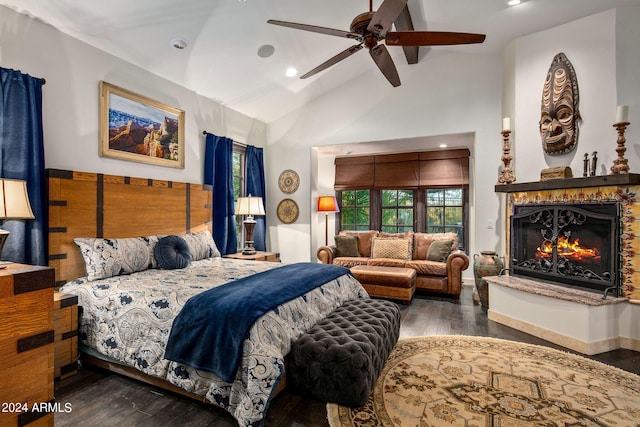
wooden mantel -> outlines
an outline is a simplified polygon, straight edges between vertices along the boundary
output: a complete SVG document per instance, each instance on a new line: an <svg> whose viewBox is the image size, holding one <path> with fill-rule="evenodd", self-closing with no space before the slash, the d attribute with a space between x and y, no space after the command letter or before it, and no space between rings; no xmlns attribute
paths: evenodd
<svg viewBox="0 0 640 427"><path fill-rule="evenodd" d="M545 181L505 184L495 185L495 192L500 193L510 193L532 191L560 189L612 186L640 185L640 174L616 174L614 175L608 175L587 177L556 179Z"/></svg>

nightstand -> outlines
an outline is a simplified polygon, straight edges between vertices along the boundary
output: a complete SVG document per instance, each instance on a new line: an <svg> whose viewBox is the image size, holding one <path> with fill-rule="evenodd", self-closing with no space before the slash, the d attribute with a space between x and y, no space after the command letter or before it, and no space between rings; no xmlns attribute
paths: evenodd
<svg viewBox="0 0 640 427"><path fill-rule="evenodd" d="M265 261L270 262L280 262L279 253L271 252L257 251L256 254L250 255L244 255L240 252L232 254L228 254L223 256L225 258L244 260Z"/></svg>
<svg viewBox="0 0 640 427"><path fill-rule="evenodd" d="M0 426L44 425L53 426L54 416L50 409L54 403L54 380L53 376L54 352L53 289L56 281L53 268L11 263L0 269L0 379L0 401L4 405L0 414Z"/></svg>
<svg viewBox="0 0 640 427"><path fill-rule="evenodd" d="M60 292L54 292L54 325L55 333L54 352L55 356L54 363L54 379L63 379L69 376L76 374L78 369L78 297L75 295L67 294Z"/></svg>

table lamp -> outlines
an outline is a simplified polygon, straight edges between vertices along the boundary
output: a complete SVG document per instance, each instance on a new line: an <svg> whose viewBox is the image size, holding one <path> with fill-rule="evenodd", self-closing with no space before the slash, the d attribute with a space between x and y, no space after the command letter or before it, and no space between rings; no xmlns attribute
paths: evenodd
<svg viewBox="0 0 640 427"><path fill-rule="evenodd" d="M0 178L0 220L13 219L35 219L30 206L26 185L26 181L10 179ZM10 232L0 228L0 258L2 254L2 250Z"/></svg>
<svg viewBox="0 0 640 427"><path fill-rule="evenodd" d="M253 217L256 215L265 215L265 212L262 198L249 195L248 197L242 197L238 198L235 211L235 215L248 215L244 221L245 231L245 245L242 254L245 255L254 255L256 251L253 245L253 233L256 223Z"/></svg>
<svg viewBox="0 0 640 427"><path fill-rule="evenodd" d="M333 212L340 212L337 201L335 196L319 196L318 201L317 208L318 212L325 212L325 246L329 245L328 244L328 213Z"/></svg>

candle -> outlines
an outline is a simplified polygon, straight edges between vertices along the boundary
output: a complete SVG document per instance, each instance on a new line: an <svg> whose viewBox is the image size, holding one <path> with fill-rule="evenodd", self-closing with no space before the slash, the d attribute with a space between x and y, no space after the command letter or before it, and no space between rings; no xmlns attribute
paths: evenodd
<svg viewBox="0 0 640 427"><path fill-rule="evenodd" d="M623 105L617 107L616 119L616 123L621 123L628 122L628 110L629 106Z"/></svg>
<svg viewBox="0 0 640 427"><path fill-rule="evenodd" d="M502 127L503 131L509 131L510 129L510 118L508 117L504 117L502 121Z"/></svg>

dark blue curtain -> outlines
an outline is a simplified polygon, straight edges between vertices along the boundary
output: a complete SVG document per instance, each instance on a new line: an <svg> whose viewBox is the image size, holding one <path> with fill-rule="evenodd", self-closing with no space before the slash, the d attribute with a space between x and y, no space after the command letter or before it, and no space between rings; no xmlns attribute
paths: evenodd
<svg viewBox="0 0 640 427"><path fill-rule="evenodd" d="M263 149L252 146L247 146L246 153L246 194L249 195L262 197L265 208L265 214L267 205L266 201L265 180L263 156ZM254 243L254 247L259 251L266 251L266 216L255 216L256 224L253 235Z"/></svg>
<svg viewBox="0 0 640 427"><path fill-rule="evenodd" d="M237 252L237 242L234 211L233 176L232 164L233 160L233 141L228 138L206 133L205 150L204 183L213 186L213 212L212 216L213 224L213 239L222 255Z"/></svg>
<svg viewBox="0 0 640 427"><path fill-rule="evenodd" d="M32 77L15 70L0 68L1 97L0 102L0 177L25 180L31 206L36 220L7 220L0 226L11 233L3 250L2 259L20 263L43 265L47 264L46 254L47 246L46 240L47 214L45 199L45 176L42 116L42 79Z"/></svg>

